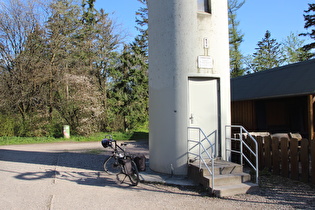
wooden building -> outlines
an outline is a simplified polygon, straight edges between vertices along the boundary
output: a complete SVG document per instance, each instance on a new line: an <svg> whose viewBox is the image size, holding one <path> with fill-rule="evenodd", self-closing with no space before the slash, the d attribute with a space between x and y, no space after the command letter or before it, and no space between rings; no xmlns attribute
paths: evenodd
<svg viewBox="0 0 315 210"><path fill-rule="evenodd" d="M243 125L248 131L257 132L261 132L266 131L272 133L300 133L305 138L314 139L314 112L315 90L315 59L288 65L251 74L231 79L231 97L232 125Z"/></svg>

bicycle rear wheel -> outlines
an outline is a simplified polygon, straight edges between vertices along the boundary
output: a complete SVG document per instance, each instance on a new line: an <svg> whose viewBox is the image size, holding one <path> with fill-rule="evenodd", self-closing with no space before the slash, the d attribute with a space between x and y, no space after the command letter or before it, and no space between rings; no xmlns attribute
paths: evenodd
<svg viewBox="0 0 315 210"><path fill-rule="evenodd" d="M133 186L137 186L139 182L139 173L136 165L134 161L131 161L132 170L130 174L128 176Z"/></svg>
<svg viewBox="0 0 315 210"><path fill-rule="evenodd" d="M109 175L121 173L122 169L121 166L122 165L118 163L118 158L114 157L115 156L110 156L106 159L105 160L103 166L106 173L110 174Z"/></svg>

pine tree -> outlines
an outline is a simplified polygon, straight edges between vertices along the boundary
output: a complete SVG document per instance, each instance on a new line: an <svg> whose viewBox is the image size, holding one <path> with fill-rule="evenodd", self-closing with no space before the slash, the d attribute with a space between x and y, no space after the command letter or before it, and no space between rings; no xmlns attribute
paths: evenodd
<svg viewBox="0 0 315 210"><path fill-rule="evenodd" d="M26 0L8 0L8 2L0 2L0 80L0 113L7 113L12 118L23 119L23 125L16 126L19 135L54 135L51 131L60 133L60 125L66 123L71 126L71 130L79 134L86 134L97 131L101 128L105 128L103 122L108 121L107 90L110 86L112 69L118 66L117 51L119 36L114 33L114 25L103 10L98 11L94 7L95 0L83 0L81 5L75 0L53 0L49 2L49 6L40 4L36 1Z"/></svg>
<svg viewBox="0 0 315 210"><path fill-rule="evenodd" d="M296 35L293 33L291 33L286 39L282 44L283 46L282 51L285 53L286 57L286 61L284 61L288 64L304 61L310 59L313 55L313 54L303 48L304 40L299 39L298 35Z"/></svg>
<svg viewBox="0 0 315 210"><path fill-rule="evenodd" d="M51 61L50 104L51 108L57 110L61 117L72 127L72 131L82 134L87 134L98 131L103 125L99 126L101 120L106 112L106 87L107 78L104 63L109 62L109 58L117 43L116 37L113 33L112 23L103 11L97 11L94 7L94 0L84 0L81 6L72 2L71 0L55 0L52 5L52 14L48 22L49 40L49 46Z"/></svg>
<svg viewBox="0 0 315 210"><path fill-rule="evenodd" d="M108 91L111 86L113 82L112 79L115 69L118 65L119 61L119 54L117 51L120 41L120 36L113 33L114 29L114 24L109 18L107 13L103 12L102 8L97 16L97 22L95 28L97 31L95 38L95 41L93 41L93 50L95 54L93 61L93 70L89 73L95 77L95 85L99 90L101 97L102 110L103 110L102 114L99 118L99 123L101 131L110 131L116 127L111 124L115 121L116 123L114 114L110 112L110 105L108 95Z"/></svg>
<svg viewBox="0 0 315 210"><path fill-rule="evenodd" d="M47 35L47 56L49 60L48 68L49 70L49 74L48 101L50 119L52 119L53 110L58 110L62 112L67 110L67 105L69 97L69 84L62 82L66 75L72 74L72 64L75 63L75 59L76 49L74 45L76 36L78 32L77 30L81 24L79 19L80 15L80 7L67 0L54 0L50 5L50 17L49 17L46 25ZM73 129L78 125L71 119L76 117L70 117L71 110L67 114L63 113L62 117L64 117L68 124L70 124Z"/></svg>
<svg viewBox="0 0 315 210"><path fill-rule="evenodd" d="M300 34L300 35L305 36L307 36L314 40L315 40L315 5L314 3L312 4L308 4L309 6L308 10L304 11L306 14L302 15L304 16L305 23L304 28L308 30L309 29L311 29L311 32L308 32ZM308 44L303 47L306 50L304 51L308 51L314 49L315 49L315 42L311 42L313 43ZM313 53L313 57L315 54L315 53Z"/></svg>
<svg viewBox="0 0 315 210"><path fill-rule="evenodd" d="M112 82L113 86L108 92L111 103L115 104L112 108L116 114L116 118L122 122L124 131L135 128L144 124L148 121L148 28L147 30L148 22L148 11L146 5L146 0L139 0L144 6L139 9L136 13L137 17L136 21L138 30L140 33L133 42L124 46L124 50L119 58L119 65L112 74L113 81Z"/></svg>
<svg viewBox="0 0 315 210"><path fill-rule="evenodd" d="M138 55L133 49L135 49L130 45L125 45L122 53L120 57L120 65L116 68L116 72L113 76L113 85L108 93L111 100L112 105L112 109L116 114L117 120L120 120L123 125L123 130L126 131L140 126L147 121L147 112L148 88L147 83L148 85L147 75L143 74L142 63L142 59Z"/></svg>
<svg viewBox="0 0 315 210"><path fill-rule="evenodd" d="M240 45L243 41L244 34L241 33L237 28L239 25L239 21L236 20L236 11L240 8L242 7L245 2L245 0L239 3L238 0L229 0L229 7L228 11L229 19L229 27L230 47L230 69L231 77L235 77L240 76L244 74L245 70L243 67L243 57L240 51Z"/></svg>
<svg viewBox="0 0 315 210"><path fill-rule="evenodd" d="M285 60L285 56L283 54L281 50L281 44L279 44L276 40L271 38L271 33L267 30L262 41L258 41L258 46L255 53L253 53L251 66L249 66L250 70L254 72L256 72L281 66Z"/></svg>

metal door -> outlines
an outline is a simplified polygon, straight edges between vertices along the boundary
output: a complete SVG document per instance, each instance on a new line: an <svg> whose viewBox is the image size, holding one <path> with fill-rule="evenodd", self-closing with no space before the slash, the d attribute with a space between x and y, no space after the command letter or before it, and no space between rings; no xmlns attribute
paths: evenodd
<svg viewBox="0 0 315 210"><path fill-rule="evenodd" d="M219 125L219 111L218 107L219 102L218 85L218 80L211 78L189 78L189 113L189 127L200 128L208 139L210 140L211 144L216 144L214 152L214 156L216 156L219 146L217 141L218 137ZM205 141L205 137L196 129L189 129L188 135L189 139L198 139L202 140L205 147L209 149L211 145ZM194 146L193 144L189 143L190 148ZM197 146L194 152L198 153Z"/></svg>

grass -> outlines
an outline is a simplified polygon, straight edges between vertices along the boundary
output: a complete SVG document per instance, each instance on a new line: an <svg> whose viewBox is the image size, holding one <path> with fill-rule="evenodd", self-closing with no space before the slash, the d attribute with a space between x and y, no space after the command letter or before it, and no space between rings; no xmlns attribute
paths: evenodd
<svg viewBox="0 0 315 210"><path fill-rule="evenodd" d="M112 135L113 139L118 140L148 140L148 131L134 131L130 132L123 133L123 132L102 133L98 133L88 136L71 136L70 139L63 138L45 137L6 137L4 136L0 137L0 145L6 145L27 144L45 143L62 142L84 142L101 141L107 135Z"/></svg>

